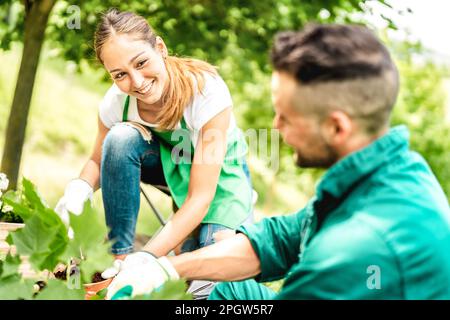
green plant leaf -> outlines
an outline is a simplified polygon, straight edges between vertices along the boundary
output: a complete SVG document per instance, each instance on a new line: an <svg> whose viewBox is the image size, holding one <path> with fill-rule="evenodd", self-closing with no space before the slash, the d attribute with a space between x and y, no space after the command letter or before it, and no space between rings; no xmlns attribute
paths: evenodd
<svg viewBox="0 0 450 320"><path fill-rule="evenodd" d="M58 262L62 261L60 258L65 251L69 242L69 239L67 233L68 232L66 227L54 210L46 208L40 212L40 216L43 220L47 227L55 230L55 234L51 241L49 246L50 250L50 254L46 258L48 262L50 270L54 268Z"/></svg>
<svg viewBox="0 0 450 320"><path fill-rule="evenodd" d="M113 259L112 255L108 253L109 245L105 243L100 243L93 246L83 252L85 259L81 262L80 266L83 279L84 282L87 283L91 282L92 277L95 272L101 272L113 264Z"/></svg>
<svg viewBox="0 0 450 320"><path fill-rule="evenodd" d="M57 261L53 261L54 254L52 252L51 244L54 240L58 231L50 226L46 225L38 214L34 214L26 223L25 227L13 233L12 234L13 241L16 246L18 254L29 256L29 260L34 269L37 270L52 269L56 265Z"/></svg>
<svg viewBox="0 0 450 320"><path fill-rule="evenodd" d="M74 257L83 258L80 264L81 272L84 283L90 283L92 275L96 272L100 272L112 265L113 259L112 255L108 253L110 246L106 239L107 230L105 224L99 217L89 203L86 203L83 210L82 214L76 215L69 213L70 219L70 224L74 233L74 237L70 242L64 255L65 260Z"/></svg>
<svg viewBox="0 0 450 320"><path fill-rule="evenodd" d="M21 259L18 255L12 256L9 252L4 260L0 261L0 300L30 299L31 299L33 292L33 281L29 279L25 280L21 279L21 275L19 274L18 269L21 263Z"/></svg>
<svg viewBox="0 0 450 320"><path fill-rule="evenodd" d="M34 293L33 290L34 280L28 279L22 279L19 277L15 277L5 280L0 280L0 300L11 300L28 299L32 299Z"/></svg>
<svg viewBox="0 0 450 320"><path fill-rule="evenodd" d="M4 279L19 274L18 271L21 261L19 256L13 256L9 253L8 253L4 261L1 261L0 274L0 279Z"/></svg>
<svg viewBox="0 0 450 320"><path fill-rule="evenodd" d="M98 215L88 202L86 202L83 211L81 215L75 215L69 212L70 220L70 225L72 228L74 233L74 237L73 241L77 243L85 249L95 244L104 242L106 235L107 230L105 225Z"/></svg>
<svg viewBox="0 0 450 320"><path fill-rule="evenodd" d="M10 205L13 209L13 211L17 214L25 221L31 217L32 215L32 211L33 211L27 204L22 201L22 198L19 192L10 190L11 191L9 191L3 195L3 200L5 204Z"/></svg>
<svg viewBox="0 0 450 320"><path fill-rule="evenodd" d="M47 283L45 288L41 289L43 290L37 294L35 298L37 300L84 300L85 292L83 288L71 288L66 282L59 280L54 279L50 279Z"/></svg>
<svg viewBox="0 0 450 320"><path fill-rule="evenodd" d="M174 280L168 281L161 286L161 287L156 289L149 294L139 295L133 297L133 300L192 300L192 294L186 292L187 288L185 280L179 279L181 280Z"/></svg>
<svg viewBox="0 0 450 320"><path fill-rule="evenodd" d="M30 262L36 271L47 269L52 270L60 260L60 256L65 252L68 242L67 229L56 212L48 207L38 194L34 185L24 177L23 182L23 191L22 196L18 196L18 193L10 193L5 201L8 204L25 220L25 226L23 229L10 233L12 241L16 246L19 254L30 256Z"/></svg>
<svg viewBox="0 0 450 320"><path fill-rule="evenodd" d="M5 240L5 242L9 244L10 246L14 244L13 242L12 233L10 233L12 232L8 233L8 235Z"/></svg>
<svg viewBox="0 0 450 320"><path fill-rule="evenodd" d="M31 207L40 210L44 210L49 207L48 206L40 196L37 191L33 183L29 180L25 178L23 178L22 182L23 190L23 194L25 198L31 205Z"/></svg>
<svg viewBox="0 0 450 320"><path fill-rule="evenodd" d="M92 298L95 298L90 300L103 300L105 299L107 294L108 288L105 288L97 292L97 294Z"/></svg>

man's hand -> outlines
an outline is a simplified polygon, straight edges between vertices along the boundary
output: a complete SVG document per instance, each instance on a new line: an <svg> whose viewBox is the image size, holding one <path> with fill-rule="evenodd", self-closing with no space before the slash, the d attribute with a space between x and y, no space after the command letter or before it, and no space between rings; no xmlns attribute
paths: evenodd
<svg viewBox="0 0 450 320"><path fill-rule="evenodd" d="M107 292L106 299L116 299L150 293L155 289L159 287L169 280L175 280L179 279L179 275L172 265L166 257L162 257L158 259L154 257L151 253L142 251L127 256L123 262L121 262L119 267L120 271L109 286Z"/></svg>
<svg viewBox="0 0 450 320"><path fill-rule="evenodd" d="M110 267L103 271L101 275L103 279L109 279L115 277L122 269L122 265L124 261L119 259L115 259L112 267Z"/></svg>
<svg viewBox="0 0 450 320"><path fill-rule="evenodd" d="M69 216L68 211L76 215L80 215L83 210L84 204L88 199L92 201L93 193L93 188L85 181L81 179L74 179L66 186L64 195L58 202L55 208L55 212L59 215L64 223L68 226L69 224Z"/></svg>

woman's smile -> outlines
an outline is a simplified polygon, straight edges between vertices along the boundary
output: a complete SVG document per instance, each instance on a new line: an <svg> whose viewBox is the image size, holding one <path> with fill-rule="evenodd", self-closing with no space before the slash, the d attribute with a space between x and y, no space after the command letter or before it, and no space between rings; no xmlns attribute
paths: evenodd
<svg viewBox="0 0 450 320"><path fill-rule="evenodd" d="M147 82L141 89L134 91L136 92L142 96L144 97L149 95L154 84L156 80L154 79L149 82Z"/></svg>

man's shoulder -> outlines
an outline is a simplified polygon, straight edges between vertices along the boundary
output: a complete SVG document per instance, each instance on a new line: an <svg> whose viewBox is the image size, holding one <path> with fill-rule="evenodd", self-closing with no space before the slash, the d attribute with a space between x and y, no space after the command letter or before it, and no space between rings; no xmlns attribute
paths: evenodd
<svg viewBox="0 0 450 320"><path fill-rule="evenodd" d="M383 189L383 187L392 190L392 188L399 187L396 193L413 192L421 193L424 187L424 183L438 189L442 189L426 160L417 152L409 150L405 150L404 152L398 154L394 159L383 166L368 178L371 184L375 184L375 187ZM404 188L404 186L408 186L408 188Z"/></svg>
<svg viewBox="0 0 450 320"><path fill-rule="evenodd" d="M447 199L443 190L425 159L419 154L410 150L406 150L392 160L381 167L375 172L367 177L352 193L351 198L351 210L356 211L360 210L380 215L387 214L391 219L411 217L415 214L419 215L423 215L423 219L432 219L438 217L428 212L439 212L445 216L450 217L450 212ZM402 214L408 212L408 217ZM395 211L398 214L390 214Z"/></svg>

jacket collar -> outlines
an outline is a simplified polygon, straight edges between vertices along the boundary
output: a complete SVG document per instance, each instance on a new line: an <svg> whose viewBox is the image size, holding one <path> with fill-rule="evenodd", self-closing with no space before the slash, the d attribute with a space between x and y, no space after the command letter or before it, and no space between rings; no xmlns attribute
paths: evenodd
<svg viewBox="0 0 450 320"><path fill-rule="evenodd" d="M362 149L348 155L332 166L325 174L319 183L316 190L317 201L330 196L336 199L341 198L350 192L353 186L365 177L372 173L385 164L391 162L399 153L403 152L409 148L409 132L405 125L401 125L390 129L387 133Z"/></svg>

